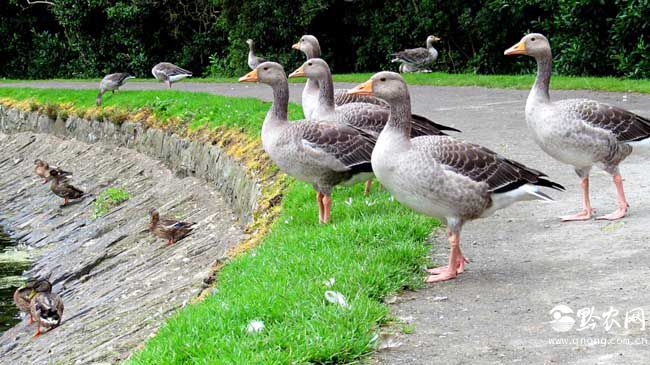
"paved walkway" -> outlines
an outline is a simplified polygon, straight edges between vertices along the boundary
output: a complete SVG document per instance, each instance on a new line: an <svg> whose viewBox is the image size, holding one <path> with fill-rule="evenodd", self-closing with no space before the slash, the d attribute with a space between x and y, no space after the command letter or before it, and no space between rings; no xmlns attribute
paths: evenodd
<svg viewBox="0 0 650 365"><path fill-rule="evenodd" d="M479 143L530 166L544 171L554 180L569 188L566 193L550 192L559 202L550 204L536 202L520 203L489 218L469 223L464 230L461 244L465 253L472 261L466 272L454 281L432 285L416 292L404 293L392 308L396 315L415 324L413 334L399 336L401 347L375 355L373 362L385 364L500 364L504 363L555 364L650 364L650 323L646 323L648 329L641 331L636 323L626 329L615 326L606 332L602 321L596 320L594 329L577 330L581 323L576 313L567 315L577 321L568 332L557 332L552 329L550 310L558 305L565 305L573 311L593 307L595 316L601 317L611 307L620 312L613 318L623 326L626 312L639 307L644 309L646 318L650 317L650 293L648 289L650 260L647 244L650 238L650 169L649 156L633 156L624 162L621 169L631 207L629 217L614 223L595 221L572 223L560 223L557 216L578 210L580 203L578 180L570 167L561 165L543 153L533 142L524 121L524 108L527 91L493 89L413 86L411 90L414 111L437 121L463 130L462 139ZM552 92L552 98L587 97L618 105L650 117L650 95L577 91ZM225 95L271 98L270 88L260 85L211 84L183 82L173 86L179 90L205 91ZM608 213L616 208L614 187L609 176L597 170L592 175L592 201L597 213ZM433 262L444 265L448 253L446 240L440 238L440 248L434 251ZM124 89L161 89L163 85L152 83L130 83ZM70 86L95 88L94 84L38 83L30 86L49 87ZM291 84L292 100L297 101L302 85ZM566 341L568 344L552 344L551 341Z"/></svg>

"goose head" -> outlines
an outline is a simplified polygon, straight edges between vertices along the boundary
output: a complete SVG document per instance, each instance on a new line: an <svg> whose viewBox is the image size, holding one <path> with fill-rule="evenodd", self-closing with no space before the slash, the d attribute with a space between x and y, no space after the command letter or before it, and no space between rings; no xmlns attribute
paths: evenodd
<svg viewBox="0 0 650 365"><path fill-rule="evenodd" d="M384 71L375 74L367 81L348 91L348 94L368 95L368 96L372 95L384 100L391 104L404 101L408 96L408 88L406 83L401 75L394 72Z"/></svg>
<svg viewBox="0 0 650 365"><path fill-rule="evenodd" d="M544 35L537 33L532 33L523 37L519 42L508 49L504 53L504 55L527 55L535 58L550 57L551 51L550 43Z"/></svg>
<svg viewBox="0 0 650 365"><path fill-rule="evenodd" d="M246 45L247 43L249 47L252 47L254 45L254 41L253 40L249 38L249 39L246 40Z"/></svg>
<svg viewBox="0 0 650 365"><path fill-rule="evenodd" d="M321 52L319 43L316 37L312 35L303 35L298 42L292 45L292 48L298 50L302 51L308 58L312 58L319 57Z"/></svg>
<svg viewBox="0 0 650 365"><path fill-rule="evenodd" d="M239 78L238 82L259 82L264 83L269 85L273 85L282 82L286 82L286 75L283 68L280 64L273 62L265 62L259 65L258 65L256 69L243 76Z"/></svg>
<svg viewBox="0 0 650 365"><path fill-rule="evenodd" d="M300 77L306 77L313 80L323 80L330 76L330 70L328 65L323 59L317 58L308 59L304 64L289 75L289 78Z"/></svg>
<svg viewBox="0 0 650 365"><path fill-rule="evenodd" d="M436 36L432 35L429 35L426 40L426 43L427 47L432 47L432 44L435 42L440 41L440 38Z"/></svg>

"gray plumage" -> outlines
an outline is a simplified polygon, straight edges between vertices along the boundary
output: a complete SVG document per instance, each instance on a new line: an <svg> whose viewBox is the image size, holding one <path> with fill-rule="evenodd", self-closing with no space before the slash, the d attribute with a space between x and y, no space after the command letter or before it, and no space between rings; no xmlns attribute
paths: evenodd
<svg viewBox="0 0 650 365"><path fill-rule="evenodd" d="M127 73L113 73L105 76L101 81L99 87L99 91L96 102L97 106L101 105L102 101L103 94L108 91L114 92L119 90L120 86L121 88L128 79L135 78Z"/></svg>
<svg viewBox="0 0 650 365"><path fill-rule="evenodd" d="M265 57L256 56L254 50L254 41L251 39L247 39L246 43L247 43L249 47L249 51L248 55L247 60L248 65L251 70L255 69L258 65L262 63L267 61Z"/></svg>
<svg viewBox="0 0 650 365"><path fill-rule="evenodd" d="M435 36L431 35L427 37L426 44L426 48L416 48L403 50L392 54L394 58L391 62L398 62L404 64L404 68L400 66L400 71L403 72L428 71L431 64L437 60L438 56L438 51L433 47L433 43L440 40Z"/></svg>
<svg viewBox="0 0 650 365"><path fill-rule="evenodd" d="M152 73L154 77L160 81L165 83L170 89L172 84L173 83L179 81L187 77L191 77L193 73L171 63L163 62L156 65L152 68Z"/></svg>

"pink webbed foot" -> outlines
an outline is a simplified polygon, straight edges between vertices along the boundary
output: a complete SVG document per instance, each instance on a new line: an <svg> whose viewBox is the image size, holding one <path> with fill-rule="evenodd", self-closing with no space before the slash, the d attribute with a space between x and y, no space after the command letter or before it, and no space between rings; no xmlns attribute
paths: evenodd
<svg viewBox="0 0 650 365"><path fill-rule="evenodd" d="M572 215L561 216L560 218L562 222L575 221L582 221L591 219L593 213L593 209L583 209L582 211L576 214Z"/></svg>
<svg viewBox="0 0 650 365"><path fill-rule="evenodd" d="M623 208L619 208L615 211L609 214L597 217L596 219L599 220L615 220L620 219L626 216L627 212L627 207Z"/></svg>
<svg viewBox="0 0 650 365"><path fill-rule="evenodd" d="M457 259L457 264L456 273L461 275L464 271L464 267L466 263L470 263L469 259L463 256L458 260ZM434 275L439 275L449 270L449 266L444 266L440 267L424 270L428 273Z"/></svg>
<svg viewBox="0 0 650 365"><path fill-rule="evenodd" d="M440 274L434 275L429 275L425 280L426 283L432 283L445 281L450 280L456 278L457 274L458 274L456 270L452 270L446 269L447 270L443 270Z"/></svg>

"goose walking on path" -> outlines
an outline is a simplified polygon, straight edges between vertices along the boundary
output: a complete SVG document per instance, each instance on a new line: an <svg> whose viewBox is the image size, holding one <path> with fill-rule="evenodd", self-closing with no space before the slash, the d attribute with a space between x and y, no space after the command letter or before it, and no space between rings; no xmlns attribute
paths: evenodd
<svg viewBox="0 0 650 365"><path fill-rule="evenodd" d="M589 194L589 176L592 166L597 165L613 176L613 181L617 192L618 208L613 213L602 216L596 219L615 220L625 216L629 206L625 196L619 164L637 148L650 146L650 120L621 108L586 99L572 99L551 101L549 93L549 85L552 67L552 55L549 41L541 34L533 33L525 36L516 44L504 52L505 56L525 54L535 58L537 62L537 77L527 99L525 110L526 120L536 142L546 153L559 161L573 166L581 181L583 200L583 209L579 213L560 217L564 221L589 220L593 214Z"/></svg>
<svg viewBox="0 0 650 365"><path fill-rule="evenodd" d="M155 78L160 81L163 82L170 88L172 87L172 83L179 81L187 77L191 77L193 73L171 63L163 62L156 65L152 68L152 73Z"/></svg>
<svg viewBox="0 0 650 365"><path fill-rule="evenodd" d="M114 73L105 76L101 81L99 88L99 92L96 99L96 105L101 106L103 94L108 91L112 91L113 95L128 79L135 78L127 73Z"/></svg>
<svg viewBox="0 0 650 365"><path fill-rule="evenodd" d="M289 90L287 77L281 65L273 62L266 62L261 64L254 70L239 79L240 82L260 82L271 86L273 93L273 103L263 122L261 136L263 147L273 161L282 171L295 178L312 184L317 193L317 201L319 209L319 222L326 223L330 222L331 192L334 186L341 184L350 184L366 180L372 172L370 158L376 139L362 130L345 124L328 121L314 121L302 120L288 122L287 113L289 97Z"/></svg>
<svg viewBox="0 0 650 365"><path fill-rule="evenodd" d="M372 167L376 177L399 202L422 214L445 219L448 227L448 236L451 247L448 266L429 270L430 275L425 281L436 282L452 279L464 271L464 266L468 261L463 255L460 248L460 234L462 226L467 221L487 216L518 201L531 200L553 200L539 188L542 187L564 190L562 186L545 178L543 173L501 156L485 147L460 141L448 136L424 136L411 138L411 108L409 91L403 77L393 72L379 72L368 81L352 89L349 93L378 96L388 102L391 109L390 119L378 139L371 158Z"/></svg>
<svg viewBox="0 0 650 365"><path fill-rule="evenodd" d="M304 115L306 119L310 119L312 112L318 108L319 90L319 83L315 80L308 79L303 90L301 101ZM346 89L334 89L334 101L337 106L343 105L348 103L361 102L375 104L383 106L387 108L388 106L384 101L374 97L348 94ZM316 37L312 35L303 35L298 42L293 45L291 48L302 51L305 55L307 60L321 57L321 49L318 41Z"/></svg>
<svg viewBox="0 0 650 365"><path fill-rule="evenodd" d="M433 43L441 40L438 37L431 35L427 37L426 44L426 48L416 48L403 50L392 54L395 58L390 62L400 62L404 67L400 66L400 71L406 70L409 72L413 72L413 70L422 71L428 70L432 63L436 61L438 57L438 51L433 47Z"/></svg>
<svg viewBox="0 0 650 365"><path fill-rule="evenodd" d="M262 57L256 56L254 52L254 41L251 39L247 39L246 42L247 43L249 47L249 51L247 61L248 65L251 69L251 70L255 69L258 65L264 62L266 62L266 59Z"/></svg>

